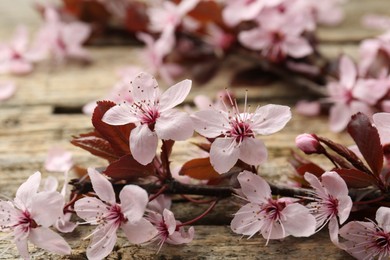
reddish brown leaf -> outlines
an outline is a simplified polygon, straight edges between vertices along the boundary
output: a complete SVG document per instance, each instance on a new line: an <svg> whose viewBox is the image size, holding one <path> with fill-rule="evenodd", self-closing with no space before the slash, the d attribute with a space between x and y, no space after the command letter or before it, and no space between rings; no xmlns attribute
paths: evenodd
<svg viewBox="0 0 390 260"><path fill-rule="evenodd" d="M92 154L107 160L110 162L114 161L119 159L120 158L116 155L108 141L98 136L97 132L92 132L87 134L83 134L77 137L74 137L71 141L72 144L86 150Z"/></svg>
<svg viewBox="0 0 390 260"><path fill-rule="evenodd" d="M319 166L314 163L307 163L302 165L297 168L296 169L296 170L299 174L303 176L306 172L312 173L314 175L318 177L319 177L326 171Z"/></svg>
<svg viewBox="0 0 390 260"><path fill-rule="evenodd" d="M213 179L218 178L221 176L215 171L210 162L210 158L208 157L206 158L199 158L191 160L185 163L182 167L179 173L179 175L184 175L200 180L209 180Z"/></svg>
<svg viewBox="0 0 390 260"><path fill-rule="evenodd" d="M114 126L104 123L102 120L104 113L112 107L116 105L114 102L108 101L98 101L92 117L92 122L97 132L101 135L103 139L107 140L110 144L112 146L113 150L118 157L123 156L130 153L129 142L129 138L131 130L135 128L135 124L129 124L121 126Z"/></svg>
<svg viewBox="0 0 390 260"><path fill-rule="evenodd" d="M334 171L338 173L344 180L349 188L362 188L375 184L375 181L372 176L358 170L352 169L335 169Z"/></svg>
<svg viewBox="0 0 390 260"><path fill-rule="evenodd" d="M116 181L121 180L133 181L139 178L144 178L153 175L154 173L152 164L144 165L139 163L133 158L131 154L127 154L116 161L110 164L103 173L110 177Z"/></svg>
<svg viewBox="0 0 390 260"><path fill-rule="evenodd" d="M206 24L211 22L216 24L223 25L222 10L222 6L217 3L214 1L202 1L188 14L192 17L198 21L203 24Z"/></svg>
<svg viewBox="0 0 390 260"><path fill-rule="evenodd" d="M383 164L383 156L384 158L383 149L380 140L379 134L377 130L371 123L369 117L361 113L359 113L354 115L348 125L348 132L354 140L367 163L375 175L378 176L382 170Z"/></svg>

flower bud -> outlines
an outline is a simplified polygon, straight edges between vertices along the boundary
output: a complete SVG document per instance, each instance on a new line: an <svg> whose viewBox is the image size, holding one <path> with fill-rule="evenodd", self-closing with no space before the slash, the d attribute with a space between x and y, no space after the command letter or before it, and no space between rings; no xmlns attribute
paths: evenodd
<svg viewBox="0 0 390 260"><path fill-rule="evenodd" d="M295 140L296 146L305 153L307 154L318 153L322 153L323 149L324 149L322 145L319 142L315 135L305 133L305 134L298 135Z"/></svg>

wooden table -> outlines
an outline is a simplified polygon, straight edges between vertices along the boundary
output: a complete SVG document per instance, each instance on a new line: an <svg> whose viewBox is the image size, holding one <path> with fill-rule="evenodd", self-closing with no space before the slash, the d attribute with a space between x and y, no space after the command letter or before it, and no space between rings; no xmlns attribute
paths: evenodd
<svg viewBox="0 0 390 260"><path fill-rule="evenodd" d="M116 79L115 70L126 65L140 62L137 57L138 50L132 47L89 47L94 62L91 66L83 67L73 64L66 65L53 69L47 64L42 64L30 75L23 77L0 76L0 80L11 79L17 83L18 90L15 96L8 101L0 103L0 194L13 198L16 188L33 173L39 169L45 177L49 175L44 169L43 165L48 149L56 145L72 151L77 165L97 167L105 165L104 161L96 159L86 152L73 146L69 142L71 136L91 130L90 118L80 113L70 113L90 101L105 96ZM185 246L164 246L158 255L156 245L138 246L130 245L120 232L116 247L108 259L314 259L349 259L348 255L331 244L326 229L310 238L287 238L282 241L272 241L265 247L265 240L257 236L248 240L232 233L229 226L232 215L237 209L237 205L232 205L227 201L223 201L206 220L195 226L196 236L193 242ZM346 21L338 28L320 28L318 37L325 42L320 47L327 56L336 57L343 51L356 57L358 44L361 39L379 34L379 31L363 29L360 24L361 16L366 13L390 14L390 2L386 0L351 0L346 6ZM346 144L352 143L346 134L334 134L329 131L326 117L310 119L294 114L292 120L282 132L263 138L270 152L270 159L261 169L261 174L272 179L286 179L286 175L292 171L287 161L287 157L294 146L294 139L297 134L305 132L313 132ZM0 2L0 40L8 40L17 24L26 22L33 30L40 24L40 19L28 4L29 0L4 1ZM249 96L260 103L275 103L293 105L306 91L280 81L265 87L249 89ZM92 231L93 227L84 226L77 228L76 232L65 236L73 249L71 256L59 257L32 247L30 251L35 259L86 259L85 252L88 242L80 239ZM204 87L194 86L189 99L200 93L214 96L217 91L227 87L226 75L235 67L235 63L228 63L218 77ZM196 206L185 203L177 203L172 209L180 220L190 219L203 211L208 205ZM178 162L183 162L182 152L189 147L190 143L180 143L174 155ZM9 259L18 257L17 249L13 247L2 257ZM243 95L245 86L234 90L239 97ZM0 253L9 243L0 241Z"/></svg>

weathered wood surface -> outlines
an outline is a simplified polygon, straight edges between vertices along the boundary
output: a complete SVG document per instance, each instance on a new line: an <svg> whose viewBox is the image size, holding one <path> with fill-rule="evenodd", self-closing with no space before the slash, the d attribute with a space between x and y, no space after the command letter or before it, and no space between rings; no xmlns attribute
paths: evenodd
<svg viewBox="0 0 390 260"><path fill-rule="evenodd" d="M49 148L53 146L61 146L73 152L76 163L82 166L103 166L104 162L69 144L70 136L91 130L90 117L80 114L58 114L54 113L56 107L80 107L87 102L105 96L116 79L115 70L126 65L139 62L137 50L130 47L92 47L90 50L95 62L86 68L71 63L54 69L47 64L42 64L31 75L24 77L13 77L1 76L0 79L13 79L20 87L13 98L0 104L0 194L12 197L17 187L31 174L37 170L43 171L44 176L50 175L43 170L43 162ZM232 215L237 209L236 205L224 200L209 217L207 221L196 227L196 239L187 246L166 246L156 255L156 245L131 246L120 233L117 245L109 259L270 259L348 259L348 255L331 244L326 230L308 239L287 238L283 242L272 241L265 247L265 240L256 236L249 240L233 234L228 227ZM343 51L356 56L358 40L381 33L361 28L360 17L366 13L390 14L390 2L386 0L351 0L346 6L346 21L338 28L321 28L318 36L327 43L320 46L326 55L336 57ZM304 132L313 132L347 144L352 142L345 134L335 134L328 131L326 117L310 119L294 114L293 119L282 132L263 138L270 151L270 161L261 167L262 174L270 178L285 180L291 169L286 159L294 145L295 135ZM26 23L34 29L40 24L39 16L28 7L29 0L16 0L12 1L0 1L0 41L9 38L15 26L21 23ZM284 82L277 82L266 87L249 89L249 96L263 103L281 103L291 105L306 92ZM80 227L76 233L65 236L74 249L72 255L60 259L85 259L85 251L88 241L79 240L90 232L93 227ZM217 91L226 87L228 70L234 68L235 63L226 64L224 71L215 79L205 86L193 89L190 98L200 93L214 96ZM206 206L198 207L184 203L179 203L173 208L179 219L190 219L204 210ZM185 152L192 145L179 142L174 153L178 165L186 160ZM34 259L59 259L59 257L32 247L31 251ZM12 247L8 252L0 257L8 259L17 258L17 250ZM0 241L0 252L9 244L5 241ZM235 89L239 96L240 95L240 89Z"/></svg>

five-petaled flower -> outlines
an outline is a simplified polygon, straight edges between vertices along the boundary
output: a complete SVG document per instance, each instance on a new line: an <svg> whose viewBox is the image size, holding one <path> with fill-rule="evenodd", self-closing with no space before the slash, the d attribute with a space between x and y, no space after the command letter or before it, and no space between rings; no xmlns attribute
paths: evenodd
<svg viewBox="0 0 390 260"><path fill-rule="evenodd" d="M172 108L183 102L191 88L191 80L186 80L182 81L171 87L161 95L156 80L150 75L146 73L140 73L131 83L131 92L134 101L131 104L125 103L118 104L107 111L103 117L103 121L111 125L122 125L130 123L136 123L139 125L130 133L130 149L134 158L140 163L145 165L151 162L155 156L158 143L158 138L165 140L171 139L176 141L185 140L193 135L193 127L192 122L187 113L178 111Z"/></svg>
<svg viewBox="0 0 390 260"><path fill-rule="evenodd" d="M210 153L210 161L214 168L219 173L224 173L230 170L236 163L238 159L250 165L258 165L267 159L267 149L261 140L255 138L255 134L268 135L276 132L282 129L291 118L290 108L286 106L276 105L269 105L259 107L252 113L245 109L243 113L240 113L237 106L233 106L233 111L228 111L212 109L197 112L192 115L195 130L202 135L208 138L216 138L211 146Z"/></svg>
<svg viewBox="0 0 390 260"><path fill-rule="evenodd" d="M235 215L231 223L231 227L234 232L252 237L255 233L260 232L265 239L266 237L268 243L269 239L280 239L290 235L298 237L307 237L311 235L315 232L315 219L306 207L298 203L294 203L293 200L281 198L282 199L273 199L271 193L270 187L266 181L259 176L247 171L242 171L237 178L241 187L241 192L248 203L241 208Z"/></svg>
<svg viewBox="0 0 390 260"><path fill-rule="evenodd" d="M313 197L309 198L314 201L308 204L308 205L317 222L316 227L317 231L321 229L329 222L329 232L331 240L334 244L338 245L338 232L339 228L337 218L338 217L340 224L343 224L349 216L352 206L352 200L348 194L348 188L344 180L335 172L326 172L321 175L321 181L314 175L307 172L304 176L305 180L311 185L314 190L312 193Z"/></svg>
<svg viewBox="0 0 390 260"><path fill-rule="evenodd" d="M41 172L36 172L28 178L29 179L18 188L14 201L0 201L0 230L12 232L5 237L14 236L14 241L21 256L25 259L30 259L28 248L28 241L43 249L62 255L71 253L71 249L65 240L59 235L50 229L49 227L53 225L62 214L62 210L64 205L64 198L57 192L52 191L48 192L38 192L41 179Z"/></svg>
<svg viewBox="0 0 390 260"><path fill-rule="evenodd" d="M90 259L101 259L105 257L112 251L117 239L116 232L120 227L130 242L136 244L144 243L154 237L158 233L152 224L143 217L148 200L148 196L146 191L138 186L134 185L126 185L119 194L121 204L117 204L114 190L112 184L101 174L92 168L88 168L88 173L91 180L93 189L99 198L90 197L82 198L75 203L75 210L78 216L84 219L88 223L98 225L95 231L91 234L93 237L87 250L87 257Z"/></svg>
<svg viewBox="0 0 390 260"><path fill-rule="evenodd" d="M339 233L341 237L349 241L342 243L345 247L346 251L357 259L388 259L390 256L390 208L385 207L381 207L377 210L376 219L377 224L372 221L368 222L358 221L353 221L348 223L341 228Z"/></svg>

